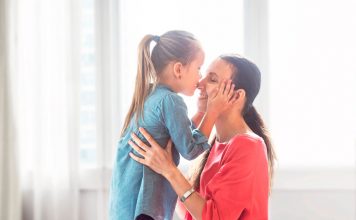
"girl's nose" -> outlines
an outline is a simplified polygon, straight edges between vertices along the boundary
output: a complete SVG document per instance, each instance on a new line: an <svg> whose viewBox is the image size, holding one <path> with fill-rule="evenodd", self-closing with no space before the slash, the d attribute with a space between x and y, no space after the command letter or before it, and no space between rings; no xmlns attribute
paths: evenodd
<svg viewBox="0 0 356 220"><path fill-rule="evenodd" d="M205 82L204 78L202 79L198 82L198 88L200 89L204 88L205 84Z"/></svg>

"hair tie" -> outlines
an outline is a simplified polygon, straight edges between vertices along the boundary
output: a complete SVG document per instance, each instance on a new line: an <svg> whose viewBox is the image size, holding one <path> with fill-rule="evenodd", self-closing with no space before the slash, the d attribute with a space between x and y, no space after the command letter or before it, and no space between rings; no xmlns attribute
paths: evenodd
<svg viewBox="0 0 356 220"><path fill-rule="evenodd" d="M153 36L152 40L156 42L157 44L160 39L160 36L154 35L156 36Z"/></svg>

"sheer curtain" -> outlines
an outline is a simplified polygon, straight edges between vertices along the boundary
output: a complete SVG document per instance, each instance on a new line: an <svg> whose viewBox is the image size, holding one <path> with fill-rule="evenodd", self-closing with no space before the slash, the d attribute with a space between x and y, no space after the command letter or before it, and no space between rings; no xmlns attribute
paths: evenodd
<svg viewBox="0 0 356 220"><path fill-rule="evenodd" d="M9 49L11 48L8 42L11 33L9 24L10 20L8 17L8 11L6 10L9 3L7 0L0 0L0 219L13 220L20 220L21 214L21 201L18 170L18 147L15 141L14 119L12 110L13 108L11 100L12 92L10 84L9 85L11 68L9 61L10 53Z"/></svg>
<svg viewBox="0 0 356 220"><path fill-rule="evenodd" d="M14 33L13 37L9 39L10 45L14 45L11 49L12 56L10 57L12 62L11 83L14 93L13 99L15 107L14 112L16 120L17 137L21 175L21 187L23 198L23 219L46 220L64 219L69 220L78 218L79 189L78 184L78 131L79 117L77 104L79 99L78 88L78 56L77 27L77 1L69 0L14 0L5 10L9 12Z"/></svg>

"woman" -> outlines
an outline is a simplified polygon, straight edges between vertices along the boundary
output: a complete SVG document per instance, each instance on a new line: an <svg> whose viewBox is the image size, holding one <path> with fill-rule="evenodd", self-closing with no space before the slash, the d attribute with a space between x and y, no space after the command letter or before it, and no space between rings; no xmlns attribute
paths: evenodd
<svg viewBox="0 0 356 220"><path fill-rule="evenodd" d="M202 161L202 169L197 176L193 186L174 165L171 154L172 145L170 141L165 150L160 147L142 127L140 131L150 143L150 148L133 134L132 137L135 142L130 144L143 158L130 154L133 159L149 167L167 179L172 186L187 210L186 219L254 219L268 219L268 199L273 171L275 156L270 140L262 119L253 106L253 102L260 89L261 75L256 65L244 58L234 55L223 55L216 59L209 67L206 77L200 83L200 88L208 97L220 82L232 79L238 98L230 109L224 111L216 121L216 138L212 147Z"/></svg>

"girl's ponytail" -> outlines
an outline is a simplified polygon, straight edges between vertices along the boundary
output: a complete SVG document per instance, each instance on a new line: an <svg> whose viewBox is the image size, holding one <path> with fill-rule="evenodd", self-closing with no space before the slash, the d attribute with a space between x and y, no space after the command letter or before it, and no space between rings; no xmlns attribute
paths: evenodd
<svg viewBox="0 0 356 220"><path fill-rule="evenodd" d="M121 136L123 135L129 125L130 122L134 115L135 115L136 122L140 116L142 116L143 111L144 103L147 97L150 93L157 81L156 72L153 64L151 59L150 50L150 43L157 38L153 35L146 35L141 41L138 48L138 62L136 80L134 91L134 93L130 107L125 119L123 127L121 132Z"/></svg>

